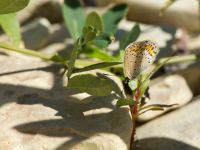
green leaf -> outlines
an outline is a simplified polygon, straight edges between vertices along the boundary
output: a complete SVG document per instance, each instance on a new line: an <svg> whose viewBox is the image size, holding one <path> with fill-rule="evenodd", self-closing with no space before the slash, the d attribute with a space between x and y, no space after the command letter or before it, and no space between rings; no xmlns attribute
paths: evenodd
<svg viewBox="0 0 200 150"><path fill-rule="evenodd" d="M2 28L10 38L12 42L13 42L15 46L19 46L19 45L21 38L20 31L20 27L19 22L15 13L12 13L8 14L0 15L0 25Z"/></svg>
<svg viewBox="0 0 200 150"><path fill-rule="evenodd" d="M118 100L116 105L119 107L129 105L134 105L135 102L131 99L120 99Z"/></svg>
<svg viewBox="0 0 200 150"><path fill-rule="evenodd" d="M128 84L129 86L132 91L135 91L138 86L138 81L139 80L135 79L128 82Z"/></svg>
<svg viewBox="0 0 200 150"><path fill-rule="evenodd" d="M82 51L81 49L80 53L82 53L89 57L93 58L97 58L104 61L115 61L115 58L110 55L109 54L109 53L103 50L98 48L99 47L90 46L85 47Z"/></svg>
<svg viewBox="0 0 200 150"><path fill-rule="evenodd" d="M120 4L116 5L110 9L104 14L102 18L103 18L104 28L104 32L111 34L114 34L116 31L119 23L127 13L128 12L128 8L126 4Z"/></svg>
<svg viewBox="0 0 200 150"><path fill-rule="evenodd" d="M120 53L118 53L114 56L116 60L120 61L124 61L124 55L125 51L122 49L118 52Z"/></svg>
<svg viewBox="0 0 200 150"><path fill-rule="evenodd" d="M98 47L100 48L104 48L108 47L108 46L114 39L115 38L106 33L104 33L99 35L93 40L93 44Z"/></svg>
<svg viewBox="0 0 200 150"><path fill-rule="evenodd" d="M138 86L140 87L140 94L141 96L144 95L145 92L149 86L150 82L149 73L142 73L144 74L140 74L137 78L138 82Z"/></svg>
<svg viewBox="0 0 200 150"><path fill-rule="evenodd" d="M101 39L95 39L93 42L95 43L93 44L100 48L105 48L109 45L109 41L108 41Z"/></svg>
<svg viewBox="0 0 200 150"><path fill-rule="evenodd" d="M40 58L44 60L56 62L58 62L64 65L66 65L66 60L57 54L53 55L54 56L49 55L33 50L20 48L15 46L11 46L7 44L0 42L0 48L4 48L3 49L12 51L27 55L34 57Z"/></svg>
<svg viewBox="0 0 200 150"><path fill-rule="evenodd" d="M106 96L110 94L112 92L113 88L112 82L109 80L104 78L100 78L96 76L89 74L85 74L81 75L78 75L71 78L68 83L67 88L68 88L82 92L85 92L92 95L99 96Z"/></svg>
<svg viewBox="0 0 200 150"><path fill-rule="evenodd" d="M94 39L97 35L97 31L94 27L90 26L87 26L83 27L83 37L85 44L86 44Z"/></svg>
<svg viewBox="0 0 200 150"><path fill-rule="evenodd" d="M164 108L160 107L153 107L149 108L143 111L140 111L137 116L141 115L149 111L164 111Z"/></svg>
<svg viewBox="0 0 200 150"><path fill-rule="evenodd" d="M83 9L78 0L65 0L62 9L63 16L64 18L65 24L67 27L70 34L74 41L76 41L81 35L83 26L84 26L85 21L85 17Z"/></svg>
<svg viewBox="0 0 200 150"><path fill-rule="evenodd" d="M129 44L135 41L136 41L139 36L141 32L140 28L138 24L136 24L126 36L127 37L122 39L125 39L121 41L120 44L120 49L125 49L127 46Z"/></svg>
<svg viewBox="0 0 200 150"><path fill-rule="evenodd" d="M140 111L151 108L156 107L168 108L171 107L179 105L177 104L173 104L169 105L163 104L150 104L152 105L143 106L140 110Z"/></svg>
<svg viewBox="0 0 200 150"><path fill-rule="evenodd" d="M78 55L78 51L80 50L80 40L79 38L76 42L74 47L70 56L70 59L67 64L68 68L67 76L69 79L71 75L74 68L75 62Z"/></svg>
<svg viewBox="0 0 200 150"><path fill-rule="evenodd" d="M6 14L16 12L24 8L28 5L29 1L30 0L0 0L0 14Z"/></svg>
<svg viewBox="0 0 200 150"><path fill-rule="evenodd" d="M189 61L193 62L191 61L199 61L200 59L200 54L189 54L191 55L177 56L173 56L169 57L161 58L155 63L157 66L164 64L164 65L169 64L179 63Z"/></svg>
<svg viewBox="0 0 200 150"><path fill-rule="evenodd" d="M153 110L161 110L161 111L165 109L163 108L167 108L179 105L177 104L166 105L164 104L152 104L150 105L144 106L141 108L140 108L138 116L139 115L140 115L148 111Z"/></svg>
<svg viewBox="0 0 200 150"><path fill-rule="evenodd" d="M148 87L150 83L150 79L154 73L158 70L171 59L171 58L172 57L168 58L163 62L157 65L153 70L154 71L152 71L148 73L142 73L137 77L138 79L141 92L141 95L143 95Z"/></svg>
<svg viewBox="0 0 200 150"><path fill-rule="evenodd" d="M96 12L92 12L87 16L85 24L86 28L87 26L91 26L95 28L96 30L97 28L98 34L99 34L103 32L103 27L104 29L102 19Z"/></svg>
<svg viewBox="0 0 200 150"><path fill-rule="evenodd" d="M121 62L101 62L103 63L92 64L94 65L87 66L83 68L75 70L74 71L73 73L76 73L86 71L90 71L91 70L104 68L109 67L123 63Z"/></svg>
<svg viewBox="0 0 200 150"><path fill-rule="evenodd" d="M62 64L66 64L66 59L57 54L55 54L49 59L53 61L53 62L57 62Z"/></svg>
<svg viewBox="0 0 200 150"><path fill-rule="evenodd" d="M170 61L173 57L169 57L165 59L164 60L157 64L156 65L153 70L149 73L148 78L150 79L159 69ZM179 58L180 58L180 57L179 56Z"/></svg>

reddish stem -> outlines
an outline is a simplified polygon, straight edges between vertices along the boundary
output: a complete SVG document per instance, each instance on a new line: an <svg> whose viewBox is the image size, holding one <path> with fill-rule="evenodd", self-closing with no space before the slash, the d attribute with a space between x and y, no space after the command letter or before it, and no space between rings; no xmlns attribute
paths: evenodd
<svg viewBox="0 0 200 150"><path fill-rule="evenodd" d="M140 90L141 89L137 88L133 96L134 101L135 99L135 103L132 107L131 105L130 111L131 109L132 121L132 132L130 146L130 150L133 150L135 146L135 137L134 139L135 135L136 129L135 123L136 125L136 119L138 111L138 102L140 98L140 93L141 95Z"/></svg>

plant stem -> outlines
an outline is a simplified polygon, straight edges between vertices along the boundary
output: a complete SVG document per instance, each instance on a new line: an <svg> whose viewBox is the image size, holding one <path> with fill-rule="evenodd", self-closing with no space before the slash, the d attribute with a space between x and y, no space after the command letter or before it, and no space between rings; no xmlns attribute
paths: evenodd
<svg viewBox="0 0 200 150"><path fill-rule="evenodd" d="M187 61L199 61L200 59L200 55L198 55L190 54L192 55L180 56L167 57L159 59L157 63L156 62L157 65L161 64L168 59L170 60L166 62L166 64L170 64L182 62Z"/></svg>
<svg viewBox="0 0 200 150"><path fill-rule="evenodd" d="M135 103L134 105L130 107L131 111L132 119L132 130L131 139L130 146L130 150L133 150L135 146L135 140L134 136L135 138L136 126L136 120L138 112L138 103L141 96L140 88L137 88L133 96L134 101L135 99Z"/></svg>
<svg viewBox="0 0 200 150"><path fill-rule="evenodd" d="M37 57L45 60L51 60L52 56L47 55L42 53L27 49L24 49L16 47L11 46L4 43L1 43L0 41L0 48L1 48L12 51L22 53L20 54L25 54L31 56Z"/></svg>

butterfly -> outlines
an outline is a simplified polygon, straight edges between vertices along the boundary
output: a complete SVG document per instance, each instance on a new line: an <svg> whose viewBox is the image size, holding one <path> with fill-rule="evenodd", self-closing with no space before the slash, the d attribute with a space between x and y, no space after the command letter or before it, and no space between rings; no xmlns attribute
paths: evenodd
<svg viewBox="0 0 200 150"><path fill-rule="evenodd" d="M150 40L147 40L143 41L130 43L125 49L124 60L124 72L125 76L129 78L130 80L136 78L139 74L150 66L155 60L158 53L159 53L159 49L156 43Z"/></svg>

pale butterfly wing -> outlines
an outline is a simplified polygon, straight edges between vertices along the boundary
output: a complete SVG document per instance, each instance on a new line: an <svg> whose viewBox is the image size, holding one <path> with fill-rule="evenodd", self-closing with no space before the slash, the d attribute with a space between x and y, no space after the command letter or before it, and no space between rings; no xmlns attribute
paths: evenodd
<svg viewBox="0 0 200 150"><path fill-rule="evenodd" d="M155 42L148 40L144 41L138 42L134 42L128 45L125 50L124 59L124 72L125 76L129 78L129 79L133 79L138 76L141 72L147 68L154 62L159 51L159 49Z"/></svg>

